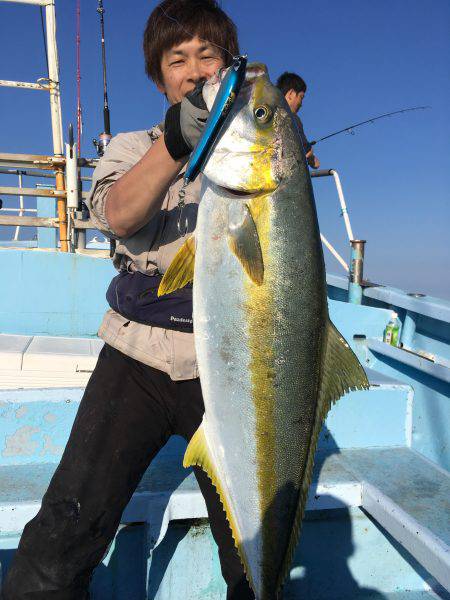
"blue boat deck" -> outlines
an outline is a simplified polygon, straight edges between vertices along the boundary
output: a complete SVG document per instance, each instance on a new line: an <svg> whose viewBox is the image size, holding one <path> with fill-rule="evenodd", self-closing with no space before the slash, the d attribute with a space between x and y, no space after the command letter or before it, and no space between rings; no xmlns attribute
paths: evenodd
<svg viewBox="0 0 450 600"><path fill-rule="evenodd" d="M364 289L363 305L347 304L344 279L328 276L330 317L352 346L369 374L370 391L352 392L336 403L330 412L322 432L303 530L283 597L287 599L311 598L316 600L450 598L450 446L450 304L437 299L414 298L401 291L379 286ZM180 438L172 438L147 471L122 517L122 523L109 552L97 570L92 585L92 600L192 599L221 600L226 596L216 548L209 530L205 506L192 473L180 466L185 444ZM17 344L18 354L9 353L10 366L0 362L0 388L4 371L12 382L15 368L27 373L20 384L31 389L0 389L0 560L2 570L6 571L24 524L34 515L61 454L83 392L83 386L34 389L31 381L46 360L56 360L52 354L45 354L39 338L34 338L33 354L20 353L32 343ZM93 337L105 307L103 294L112 272L109 262L84 256L28 251L0 250L0 262L8 273L14 269L19 273L16 289L8 289L0 303L0 331L11 335L80 337L90 340L84 371L92 368ZM392 309L399 313L403 326L404 349L390 347L381 340ZM49 271L46 299L27 292L37 286L36 272Z"/></svg>

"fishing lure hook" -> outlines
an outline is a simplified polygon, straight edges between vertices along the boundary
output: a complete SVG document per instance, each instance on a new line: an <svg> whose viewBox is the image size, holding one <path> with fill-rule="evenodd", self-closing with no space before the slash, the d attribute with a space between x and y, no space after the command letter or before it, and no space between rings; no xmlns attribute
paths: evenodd
<svg viewBox="0 0 450 600"><path fill-rule="evenodd" d="M185 201L185 197L187 182L185 182L179 192L178 206L178 213L177 226L178 232L182 238L185 236L188 230L189 225L187 215L185 218L184 227L182 224L183 213L186 205Z"/></svg>

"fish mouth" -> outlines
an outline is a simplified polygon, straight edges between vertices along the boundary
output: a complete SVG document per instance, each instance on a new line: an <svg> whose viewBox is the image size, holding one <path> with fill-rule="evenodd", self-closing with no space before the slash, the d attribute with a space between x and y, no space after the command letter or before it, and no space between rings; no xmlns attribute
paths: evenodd
<svg viewBox="0 0 450 600"><path fill-rule="evenodd" d="M251 190L235 189L223 186L216 184L217 190L226 196L231 197L250 199L259 196L272 192L274 190L269 190L261 189Z"/></svg>

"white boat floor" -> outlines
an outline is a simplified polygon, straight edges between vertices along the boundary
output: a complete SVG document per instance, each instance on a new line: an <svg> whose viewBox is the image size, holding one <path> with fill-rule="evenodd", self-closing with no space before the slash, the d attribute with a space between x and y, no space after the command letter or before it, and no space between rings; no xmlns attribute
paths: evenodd
<svg viewBox="0 0 450 600"><path fill-rule="evenodd" d="M84 387L87 383L97 361L98 355L103 345L103 341L95 338L81 338L46 336L35 336L0 334L0 389L67 387Z"/></svg>
<svg viewBox="0 0 450 600"><path fill-rule="evenodd" d="M98 355L105 342L96 338L82 338L47 336L35 336L0 334L0 389L47 388L72 387L84 387L87 383L97 361ZM380 386L403 385L398 381L371 369L366 369L369 380L372 386Z"/></svg>

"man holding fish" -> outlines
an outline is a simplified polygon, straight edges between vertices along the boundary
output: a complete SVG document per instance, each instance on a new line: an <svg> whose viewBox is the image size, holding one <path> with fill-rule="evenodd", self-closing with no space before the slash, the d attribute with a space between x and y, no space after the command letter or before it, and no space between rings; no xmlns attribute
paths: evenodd
<svg viewBox="0 0 450 600"><path fill-rule="evenodd" d="M199 178L185 187L183 216L188 228L180 234L179 194L186 162L202 132L221 79L214 76L221 67L229 66L239 51L234 24L213 0L164 0L151 14L143 37L147 72L170 103L163 127L115 136L94 173L90 201L91 215L101 230L117 241L114 263L120 274L112 281L107 296L110 306L98 334L106 342L81 402L66 449L36 516L26 527L3 589L4 600L40 599L81 600L88 597L89 580L115 534L124 509L152 459L174 433L189 441L184 466L192 465L209 512L212 533L217 543L228 599L276 600L279 594L297 542L311 476L314 453L320 427L331 403L348 389L367 387L367 380L354 355L328 319L323 260L312 191L304 155L290 111L281 93L270 83L264 64L249 65L243 87L232 107L225 128L204 171L202 186Z"/></svg>
<svg viewBox="0 0 450 600"><path fill-rule="evenodd" d="M151 461L173 433L190 440L200 424L204 410L192 331L192 289L171 301L150 302L142 306L140 295L153 286L155 292L164 273L183 240L177 231L177 204L183 168L203 129L208 113L199 85L230 63L239 50L235 25L213 0L164 0L150 15L145 31L143 46L147 73L170 103L165 129L157 125L149 130L120 134L113 139L95 171L90 201L91 216L103 232L117 241L114 264L120 271L120 278L112 283L111 295L119 298L119 304L107 312L98 334L105 343L80 405L64 455L45 495L38 515L27 525L2 590L4 600L20 600L27 597L81 600L88 597L88 587L93 570L101 560L117 530L122 512ZM221 504L209 479L200 468L195 468L196 475L208 508L212 532L219 547L220 560L230 599L254 598L244 574ZM200 179L187 186L185 199L190 231L194 228L200 190Z"/></svg>

